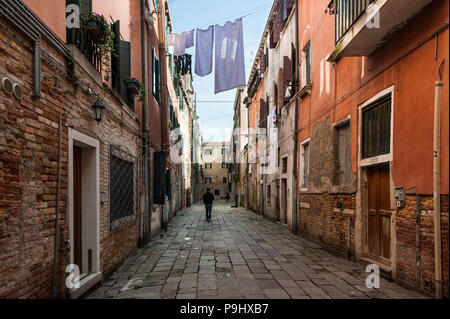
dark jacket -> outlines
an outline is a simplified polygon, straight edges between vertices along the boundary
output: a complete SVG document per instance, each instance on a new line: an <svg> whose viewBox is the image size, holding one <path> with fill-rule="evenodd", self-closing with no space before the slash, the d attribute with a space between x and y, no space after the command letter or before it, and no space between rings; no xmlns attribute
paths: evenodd
<svg viewBox="0 0 450 319"><path fill-rule="evenodd" d="M207 192L203 197L203 201L205 205L208 205L213 204L214 199L215 199L213 194L209 192Z"/></svg>

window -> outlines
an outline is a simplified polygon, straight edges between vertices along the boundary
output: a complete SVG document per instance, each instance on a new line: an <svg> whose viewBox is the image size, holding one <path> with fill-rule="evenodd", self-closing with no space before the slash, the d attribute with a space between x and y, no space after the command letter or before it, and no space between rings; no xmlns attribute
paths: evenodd
<svg viewBox="0 0 450 319"><path fill-rule="evenodd" d="M110 154L110 230L117 230L127 225L134 223L135 219L135 199L136 195L135 188L135 168L136 158L129 154L111 145Z"/></svg>
<svg viewBox="0 0 450 319"><path fill-rule="evenodd" d="M228 164L226 163L222 163L222 169L227 169L228 168Z"/></svg>
<svg viewBox="0 0 450 319"><path fill-rule="evenodd" d="M223 184L227 184L228 182L228 178L227 177L223 177Z"/></svg>
<svg viewBox="0 0 450 319"><path fill-rule="evenodd" d="M391 127L391 95L387 96L365 108L362 112L362 158L365 159L390 153Z"/></svg>
<svg viewBox="0 0 450 319"><path fill-rule="evenodd" d="M280 147L278 147L277 150L277 167L281 166L280 165L280 161L281 163L280 158L281 154Z"/></svg>
<svg viewBox="0 0 450 319"><path fill-rule="evenodd" d="M286 157L282 159L282 172L283 174L287 174L288 170L288 158Z"/></svg>
<svg viewBox="0 0 450 319"><path fill-rule="evenodd" d="M278 107L278 86L275 82L273 92L273 102L275 107L277 108L277 112L278 114L278 110L277 105Z"/></svg>
<svg viewBox="0 0 450 319"><path fill-rule="evenodd" d="M152 52L153 57L152 60L152 75L153 91L153 95L158 103L161 103L161 88L160 67L160 63L158 59L157 60L156 49L153 45Z"/></svg>
<svg viewBox="0 0 450 319"><path fill-rule="evenodd" d="M205 179L205 184L212 184L212 178L208 177L206 178Z"/></svg>
<svg viewBox="0 0 450 319"><path fill-rule="evenodd" d="M212 154L212 149L205 149L204 152L205 155L212 155L213 153Z"/></svg>
<svg viewBox="0 0 450 319"><path fill-rule="evenodd" d="M302 54L302 87L304 87L311 84L311 46L310 41L309 41L304 48Z"/></svg>
<svg viewBox="0 0 450 319"><path fill-rule="evenodd" d="M226 148L222 148L222 155L224 155L228 154L228 150Z"/></svg>
<svg viewBox="0 0 450 319"><path fill-rule="evenodd" d="M268 185L267 188L267 203L270 204L271 204L271 185Z"/></svg>
<svg viewBox="0 0 450 319"><path fill-rule="evenodd" d="M205 169L212 169L212 165L214 164L210 163L205 163Z"/></svg>
<svg viewBox="0 0 450 319"><path fill-rule="evenodd" d="M309 180L309 169L310 149L310 142L308 141L304 143L303 143L301 147L301 188L305 189L308 188Z"/></svg>
<svg viewBox="0 0 450 319"><path fill-rule="evenodd" d="M351 136L350 121L335 127L335 149L334 153L335 161L334 185L340 185L344 184L349 181L347 177L351 171L351 149L350 151L351 143Z"/></svg>

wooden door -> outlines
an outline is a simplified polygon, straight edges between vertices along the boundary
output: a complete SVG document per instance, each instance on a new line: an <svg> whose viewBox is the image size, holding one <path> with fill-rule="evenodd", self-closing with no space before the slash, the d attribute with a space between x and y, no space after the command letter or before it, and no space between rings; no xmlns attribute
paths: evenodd
<svg viewBox="0 0 450 319"><path fill-rule="evenodd" d="M73 181L74 179L73 188L74 207L73 214L73 223L74 227L73 232L74 244L73 242L74 252L74 262L79 268L82 273L82 190L81 167L81 161L82 149L78 147L74 146L73 151Z"/></svg>
<svg viewBox="0 0 450 319"><path fill-rule="evenodd" d="M368 231L369 253L375 257L379 258L379 257L390 260L391 256L390 246L391 242L391 217L390 192L389 165L385 165L369 168L367 173L368 181Z"/></svg>

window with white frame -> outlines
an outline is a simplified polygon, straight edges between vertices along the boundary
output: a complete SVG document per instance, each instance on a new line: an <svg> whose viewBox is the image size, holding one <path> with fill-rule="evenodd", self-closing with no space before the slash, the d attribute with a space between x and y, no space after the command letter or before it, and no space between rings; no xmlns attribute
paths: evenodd
<svg viewBox="0 0 450 319"><path fill-rule="evenodd" d="M388 154L391 152L390 146L391 136L391 108L392 98L390 94L389 94L363 109L362 114L362 159L365 159L381 155Z"/></svg>
<svg viewBox="0 0 450 319"><path fill-rule="evenodd" d="M302 189L306 189L308 188L309 180L309 174L310 146L310 141L308 140L301 144L301 187Z"/></svg>

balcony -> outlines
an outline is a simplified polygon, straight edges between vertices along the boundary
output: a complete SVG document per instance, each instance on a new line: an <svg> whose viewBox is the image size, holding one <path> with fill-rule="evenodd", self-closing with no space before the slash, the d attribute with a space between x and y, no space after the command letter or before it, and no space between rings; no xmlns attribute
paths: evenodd
<svg viewBox="0 0 450 319"><path fill-rule="evenodd" d="M80 17L80 28L67 28L67 44L71 44L75 45L78 49L98 72L101 73L102 69L102 62L98 40L93 38L87 31L87 25L84 19Z"/></svg>
<svg viewBox="0 0 450 319"><path fill-rule="evenodd" d="M400 29L413 17L433 0L333 0L329 5L329 13L335 15L335 34L336 48L334 53L330 56L329 61L335 61L342 57L359 56L369 56L389 40L394 33Z"/></svg>

